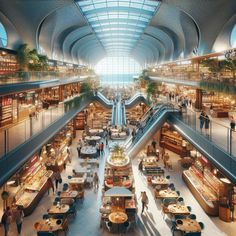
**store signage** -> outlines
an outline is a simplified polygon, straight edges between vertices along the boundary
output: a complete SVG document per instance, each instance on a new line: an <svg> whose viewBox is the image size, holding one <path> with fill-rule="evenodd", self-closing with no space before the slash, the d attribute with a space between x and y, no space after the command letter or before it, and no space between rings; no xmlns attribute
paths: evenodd
<svg viewBox="0 0 236 236"><path fill-rule="evenodd" d="M225 52L225 58L228 59L235 59L236 57L236 49L232 49Z"/></svg>

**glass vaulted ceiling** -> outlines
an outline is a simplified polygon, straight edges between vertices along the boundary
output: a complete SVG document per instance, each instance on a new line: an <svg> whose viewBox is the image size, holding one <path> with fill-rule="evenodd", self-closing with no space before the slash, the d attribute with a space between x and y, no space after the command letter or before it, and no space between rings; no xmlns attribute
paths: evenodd
<svg viewBox="0 0 236 236"><path fill-rule="evenodd" d="M108 56L115 55L120 55L125 56L129 55L131 51L149 23L156 10L160 3L158 1L150 0L85 0L77 2L83 13L87 19L107 53Z"/></svg>

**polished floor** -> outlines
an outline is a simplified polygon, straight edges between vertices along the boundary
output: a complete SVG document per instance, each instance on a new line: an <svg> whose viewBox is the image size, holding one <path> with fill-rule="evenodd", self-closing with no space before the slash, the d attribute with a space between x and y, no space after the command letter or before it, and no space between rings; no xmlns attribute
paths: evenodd
<svg viewBox="0 0 236 236"><path fill-rule="evenodd" d="M156 236L160 235L165 236L171 236L170 223L168 220L164 220L160 208L160 202L154 199L152 187L147 186L146 179L138 170L137 166L139 161L139 156L138 156L132 160L132 161L136 193L138 201L138 209L137 226L126 234L128 236L134 235L141 236ZM104 166L106 158L109 153L109 148L106 146L105 155L101 156L100 161L99 169L92 170L99 172L100 184L98 191L91 189L86 190L84 201L78 202L77 211L77 215L75 219L70 219L68 236L110 236L111 234L105 229L100 228L100 215L99 210L101 203L101 185L103 182ZM180 166L178 162L180 158L175 154L169 151L173 166L173 170L165 172L171 176L171 182L175 183L176 189L180 191L181 195L185 200L185 204L192 206L192 212L197 215L197 220L204 222L205 228L202 235L207 236L234 236L236 233L236 222L227 223L223 222L217 217L208 217L193 196L184 183L181 177L182 168ZM42 218L42 215L46 213L47 209L52 205L55 195L51 192L49 195L45 194L45 195L31 216L25 217L23 224L22 236L35 236L36 232L33 226L36 221ZM73 154L72 163L68 163L66 170L62 173L63 177L63 182L67 182L67 176L72 173L72 169L75 167L79 168L81 160L77 156L76 148L78 137L77 137L72 146ZM141 215L141 203L139 199L140 192L145 190L147 192L149 199L149 209ZM10 231L9 236L16 236L16 227L13 222L10 227ZM3 235L2 228L0 228L0 235ZM115 143L109 142L109 146L111 146ZM160 165L163 165L160 160Z"/></svg>

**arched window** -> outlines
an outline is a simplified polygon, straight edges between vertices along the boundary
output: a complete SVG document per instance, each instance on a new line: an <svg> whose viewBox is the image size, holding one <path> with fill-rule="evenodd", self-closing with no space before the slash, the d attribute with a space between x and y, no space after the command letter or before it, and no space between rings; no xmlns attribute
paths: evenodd
<svg viewBox="0 0 236 236"><path fill-rule="evenodd" d="M95 68L96 73L100 76L101 82L101 84L125 85L133 82L133 76L134 76L140 73L141 69L140 65L137 61L132 58L124 56L115 56L111 57L107 57L103 59L99 62L98 63Z"/></svg>
<svg viewBox="0 0 236 236"><path fill-rule="evenodd" d="M236 46L236 25L235 25L231 33L230 42L231 43L231 47L235 48Z"/></svg>
<svg viewBox="0 0 236 236"><path fill-rule="evenodd" d="M7 34L5 28L2 24L1 22L0 24L0 47L6 47L7 45Z"/></svg>

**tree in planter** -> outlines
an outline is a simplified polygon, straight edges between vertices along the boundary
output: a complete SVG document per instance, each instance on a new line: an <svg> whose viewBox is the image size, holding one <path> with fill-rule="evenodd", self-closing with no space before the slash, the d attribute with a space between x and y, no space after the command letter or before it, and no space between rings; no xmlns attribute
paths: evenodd
<svg viewBox="0 0 236 236"><path fill-rule="evenodd" d="M89 81L87 82L83 82L80 87L80 92L82 95L82 97L85 97L93 95L93 92L91 83Z"/></svg>
<svg viewBox="0 0 236 236"><path fill-rule="evenodd" d="M17 60L20 66L20 70L22 71L26 71L28 70L28 66L30 59L30 49L29 49L27 44L24 44L20 45L17 51Z"/></svg>
<svg viewBox="0 0 236 236"><path fill-rule="evenodd" d="M148 103L151 103L152 99L152 98L155 94L156 92L157 84L154 82L149 82L147 85L146 91L147 93L147 99Z"/></svg>
<svg viewBox="0 0 236 236"><path fill-rule="evenodd" d="M228 60L223 60L222 62L224 69L228 70L232 72L233 78L234 80L236 77L236 59L226 59Z"/></svg>

